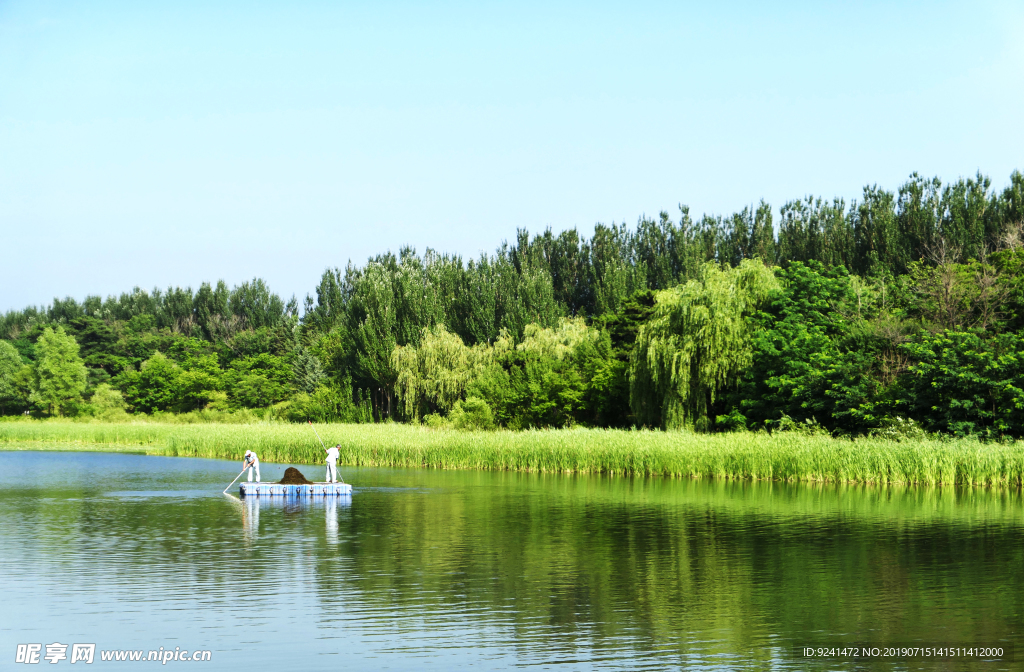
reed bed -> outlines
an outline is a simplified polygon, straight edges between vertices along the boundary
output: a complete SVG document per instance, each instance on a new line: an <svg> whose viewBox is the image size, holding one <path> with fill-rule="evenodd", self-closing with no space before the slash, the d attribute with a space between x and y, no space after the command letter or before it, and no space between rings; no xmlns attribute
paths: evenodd
<svg viewBox="0 0 1024 672"><path fill-rule="evenodd" d="M988 444L973 440L897 442L879 439L844 440L791 433L741 433L712 435L675 432L583 429L477 432L430 429L406 425L334 425L317 427L326 444L340 444L341 463L347 465L593 474L640 475L725 479L892 484L985 486L1020 488L1024 480L1024 443ZM25 444L37 446L79 444L144 447L149 452L180 456L239 459L246 449L255 450L264 461L298 464L322 464L324 451L308 426L277 423L241 425L191 425L148 423L81 423L65 421L0 422L0 444Z"/></svg>

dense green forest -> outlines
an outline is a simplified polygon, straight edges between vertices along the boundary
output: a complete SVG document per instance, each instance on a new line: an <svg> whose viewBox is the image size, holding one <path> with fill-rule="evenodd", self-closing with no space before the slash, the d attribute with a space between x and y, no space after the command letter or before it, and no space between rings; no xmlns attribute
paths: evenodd
<svg viewBox="0 0 1024 672"><path fill-rule="evenodd" d="M574 230L534 235L520 229L516 240L474 259L406 248L369 259L363 266L328 269L304 304L282 300L259 278L230 289L224 282L98 297L55 299L49 307L7 312L0 320L0 413L8 415L124 417L128 414L186 413L210 419L257 408L266 417L305 421L368 422L397 421L470 428L584 426L690 428L703 431L796 429L845 435L934 432L995 438L1024 436L1024 175L1016 171L1002 190L982 175L948 184L914 174L894 192L870 185L854 203L810 197L785 203L777 211L764 202L728 216L692 217L688 209L639 220L636 226L598 224L589 240Z"/></svg>

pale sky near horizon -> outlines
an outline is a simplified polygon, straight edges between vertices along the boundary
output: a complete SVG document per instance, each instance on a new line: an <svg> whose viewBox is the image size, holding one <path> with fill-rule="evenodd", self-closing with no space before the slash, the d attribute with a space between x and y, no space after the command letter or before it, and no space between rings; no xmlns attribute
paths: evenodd
<svg viewBox="0 0 1024 672"><path fill-rule="evenodd" d="M809 194L855 199L867 183L894 189L913 171L948 181L982 171L1002 190L1014 169L1024 169L1024 5L1019 2L734 3L421 3L0 1L0 312L69 295L77 298L225 279L230 286L259 275L285 298L310 294L324 269L408 245L471 256L492 251L519 228L592 231L595 222L627 222L687 203L694 213L728 214L764 198L774 205Z"/></svg>

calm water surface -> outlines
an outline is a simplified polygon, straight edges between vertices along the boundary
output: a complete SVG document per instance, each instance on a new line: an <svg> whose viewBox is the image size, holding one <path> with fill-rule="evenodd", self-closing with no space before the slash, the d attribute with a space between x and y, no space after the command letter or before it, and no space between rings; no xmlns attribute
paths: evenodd
<svg viewBox="0 0 1024 672"><path fill-rule="evenodd" d="M13 662L17 643L95 643L98 649L212 649L204 670L277 668L413 670L538 668L543 669L1023 669L1021 663L809 662L796 655L796 647L858 642L872 644L1016 644L1023 660L1024 516L1020 493L739 483L422 470L342 469L355 491L350 499L301 503L230 498L220 492L240 468L236 462L103 453L0 452L0 558L4 586L0 606L0 661ZM264 464L263 480L278 480L287 465ZM101 663L98 657L91 669L130 669L131 663ZM321 468L298 466L309 478L323 479Z"/></svg>

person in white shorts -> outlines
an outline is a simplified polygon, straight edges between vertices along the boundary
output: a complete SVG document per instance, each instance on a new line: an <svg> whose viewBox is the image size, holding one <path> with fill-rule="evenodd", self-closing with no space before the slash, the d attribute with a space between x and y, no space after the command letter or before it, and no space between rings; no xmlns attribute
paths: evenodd
<svg viewBox="0 0 1024 672"><path fill-rule="evenodd" d="M248 481L253 483L255 471L255 480L258 484L260 480L259 461L256 453L250 450L247 450L244 456L243 463L243 469L249 468Z"/></svg>
<svg viewBox="0 0 1024 672"><path fill-rule="evenodd" d="M326 465L326 481L329 483L337 483L337 476L336 463L339 457L339 452L340 444L327 448Z"/></svg>

